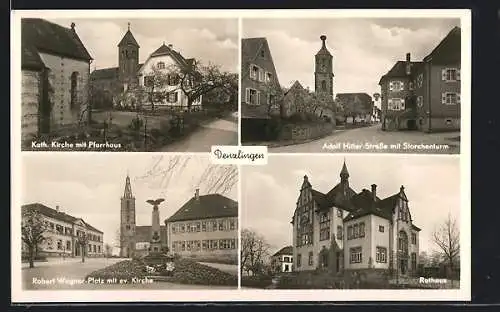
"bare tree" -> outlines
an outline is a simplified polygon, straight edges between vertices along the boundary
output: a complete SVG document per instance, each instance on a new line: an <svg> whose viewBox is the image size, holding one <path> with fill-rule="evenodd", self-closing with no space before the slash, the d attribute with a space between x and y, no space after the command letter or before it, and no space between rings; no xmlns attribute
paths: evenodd
<svg viewBox="0 0 500 312"><path fill-rule="evenodd" d="M43 218L42 214L38 211L34 209L25 209L22 213L22 222L21 227L22 241L28 249L29 265L30 269L34 267L34 260L38 250L38 246L47 238L43 235L47 229L46 225Z"/></svg>
<svg viewBox="0 0 500 312"><path fill-rule="evenodd" d="M86 262L85 261L85 256L87 252L88 244L88 237L86 233L81 231L79 235L77 235L76 241L79 245L81 250L82 263Z"/></svg>
<svg viewBox="0 0 500 312"><path fill-rule="evenodd" d="M439 249L440 254L441 254L449 268L452 272L456 267L460 254L460 233L456 219L455 219L449 214L446 220L440 225L437 228L433 233L432 240Z"/></svg>
<svg viewBox="0 0 500 312"><path fill-rule="evenodd" d="M168 93L164 88L171 83L170 77L164 70L159 69L155 66L151 66L151 70L144 78L144 86L140 86L136 87L135 91L137 95L141 102L145 96L151 106L151 110L155 112L155 106L157 103L161 103L168 99Z"/></svg>
<svg viewBox="0 0 500 312"><path fill-rule="evenodd" d="M255 274L261 272L265 262L269 254L270 245L266 242L265 238L253 230L249 229L243 229L241 233L241 238L240 273L247 272L248 276L250 273Z"/></svg>

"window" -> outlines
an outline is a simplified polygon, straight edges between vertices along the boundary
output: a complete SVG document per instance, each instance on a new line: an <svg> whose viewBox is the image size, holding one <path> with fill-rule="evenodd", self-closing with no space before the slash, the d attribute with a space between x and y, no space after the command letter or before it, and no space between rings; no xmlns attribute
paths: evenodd
<svg viewBox="0 0 500 312"><path fill-rule="evenodd" d="M376 247L376 262L381 263L387 263L387 248L383 247Z"/></svg>
<svg viewBox="0 0 500 312"><path fill-rule="evenodd" d="M224 220L219 220L218 223L218 230L220 231L224 231Z"/></svg>
<svg viewBox="0 0 500 312"><path fill-rule="evenodd" d="M204 221L201 223L201 230L202 232L206 232L207 230L207 223L208 222Z"/></svg>
<svg viewBox="0 0 500 312"><path fill-rule="evenodd" d="M417 260L416 253L412 253L411 256L411 268L413 272L416 272L417 270Z"/></svg>
<svg viewBox="0 0 500 312"><path fill-rule="evenodd" d="M417 106L419 107L423 107L423 96L418 96L417 99Z"/></svg>
<svg viewBox="0 0 500 312"><path fill-rule="evenodd" d="M264 82L265 80L265 73L264 71L260 69L258 72L258 81L260 82Z"/></svg>
<svg viewBox="0 0 500 312"><path fill-rule="evenodd" d="M379 225L378 229L380 230L378 231L383 233L384 231L384 226Z"/></svg>
<svg viewBox="0 0 500 312"><path fill-rule="evenodd" d="M414 245L418 244L417 243L417 237L415 233L411 233L411 243Z"/></svg>
<svg viewBox="0 0 500 312"><path fill-rule="evenodd" d="M98 253L101 253L101 246L99 245L97 246L98 250Z"/></svg>
<svg viewBox="0 0 500 312"><path fill-rule="evenodd" d="M202 243L202 249L206 250L208 246L208 241L207 240L203 240Z"/></svg>
<svg viewBox="0 0 500 312"><path fill-rule="evenodd" d="M414 83L415 82L411 81L409 83L409 90L414 90Z"/></svg>
<svg viewBox="0 0 500 312"><path fill-rule="evenodd" d="M286 256L283 258L284 263L285 262L290 262L290 257Z"/></svg>
<svg viewBox="0 0 500 312"><path fill-rule="evenodd" d="M343 236L343 230L342 226L337 226L337 239L341 240Z"/></svg>
<svg viewBox="0 0 500 312"><path fill-rule="evenodd" d="M97 250L96 245L93 245L93 252L95 253Z"/></svg>
<svg viewBox="0 0 500 312"><path fill-rule="evenodd" d="M353 239L355 239L359 237L359 224L355 224L353 227Z"/></svg>
<svg viewBox="0 0 500 312"><path fill-rule="evenodd" d="M350 263L361 263L362 261L362 247L352 247L354 248L350 248Z"/></svg>
<svg viewBox="0 0 500 312"><path fill-rule="evenodd" d="M187 242L183 241L181 243L181 251L185 251L186 249L186 243Z"/></svg>
<svg viewBox="0 0 500 312"><path fill-rule="evenodd" d="M447 105L453 105L460 104L460 94L458 93L448 92L444 92L446 93L442 93L442 104Z"/></svg>
<svg viewBox="0 0 500 312"><path fill-rule="evenodd" d="M359 224L359 237L361 238L365 237L365 223L363 222Z"/></svg>
<svg viewBox="0 0 500 312"><path fill-rule="evenodd" d="M254 89L247 88L246 91L246 102L247 104L256 105L260 105L260 92Z"/></svg>
<svg viewBox="0 0 500 312"><path fill-rule="evenodd" d="M268 72L266 72L266 82L270 82L272 81L272 77L273 77L272 73Z"/></svg>
<svg viewBox="0 0 500 312"><path fill-rule="evenodd" d="M343 213L342 209L337 209L337 217L343 218L341 217L343 217Z"/></svg>
<svg viewBox="0 0 500 312"><path fill-rule="evenodd" d="M460 70L459 70L456 68L445 68L447 69L442 69L442 80L448 82L452 82L460 80Z"/></svg>
<svg viewBox="0 0 500 312"><path fill-rule="evenodd" d="M260 51L260 55L263 59L265 56L265 51L263 50Z"/></svg>
<svg viewBox="0 0 500 312"><path fill-rule="evenodd" d="M176 103L178 100L178 93L175 91L171 92L169 92L168 95L168 102L172 103Z"/></svg>
<svg viewBox="0 0 500 312"><path fill-rule="evenodd" d="M196 224L196 232L200 232L201 230L201 222L196 222L195 226Z"/></svg>
<svg viewBox="0 0 500 312"><path fill-rule="evenodd" d="M71 241L67 241L66 244L66 250L71 250Z"/></svg>
<svg viewBox="0 0 500 312"><path fill-rule="evenodd" d="M421 88L423 84L423 75L422 73L418 75L417 80L417 88Z"/></svg>
<svg viewBox="0 0 500 312"><path fill-rule="evenodd" d="M154 85L154 76L145 76L144 79L144 86L147 87L153 87Z"/></svg>
<svg viewBox="0 0 500 312"><path fill-rule="evenodd" d="M126 225L126 230L130 230L130 225Z"/></svg>
<svg viewBox="0 0 500 312"><path fill-rule="evenodd" d="M158 62L157 64L157 68L160 69L165 69L165 63L163 62Z"/></svg>
<svg viewBox="0 0 500 312"><path fill-rule="evenodd" d="M398 251L403 255L408 255L408 238L406 232L402 231L400 231L398 237Z"/></svg>
<svg viewBox="0 0 500 312"><path fill-rule="evenodd" d="M259 67L255 66L256 65L251 65L250 68L250 78L253 79L257 80L259 75Z"/></svg>
<svg viewBox="0 0 500 312"><path fill-rule="evenodd" d="M63 249L62 240L58 240L57 243L57 248L58 250L62 250Z"/></svg>
<svg viewBox="0 0 500 312"><path fill-rule="evenodd" d="M297 267L300 267L301 265L301 254L297 254L297 258L296 261Z"/></svg>
<svg viewBox="0 0 500 312"><path fill-rule="evenodd" d="M313 252L309 252L308 257L308 265L311 266L313 265L313 259L314 261L313 256Z"/></svg>
<svg viewBox="0 0 500 312"><path fill-rule="evenodd" d="M236 239L231 239L230 242L230 248L232 249L236 249Z"/></svg>
<svg viewBox="0 0 500 312"><path fill-rule="evenodd" d="M235 230L236 226L236 221L233 219L229 221L230 223L230 230Z"/></svg>
<svg viewBox="0 0 500 312"><path fill-rule="evenodd" d="M213 231L217 231L217 221L212 221L212 229Z"/></svg>
<svg viewBox="0 0 500 312"><path fill-rule="evenodd" d="M446 119L445 121L446 125L451 125L452 123L452 119Z"/></svg>
<svg viewBox="0 0 500 312"><path fill-rule="evenodd" d="M404 83L401 81L393 81L389 82L389 91L394 92L398 92L404 90Z"/></svg>
<svg viewBox="0 0 500 312"><path fill-rule="evenodd" d="M272 94L268 94L267 97L267 104L271 105L275 104L275 96Z"/></svg>
<svg viewBox="0 0 500 312"><path fill-rule="evenodd" d="M173 224L171 228L172 229L172 233L176 233L177 231L177 225L175 224Z"/></svg>
<svg viewBox="0 0 500 312"><path fill-rule="evenodd" d="M405 106L404 99L398 98L392 98L388 100L388 110L404 110L405 108Z"/></svg>
<svg viewBox="0 0 500 312"><path fill-rule="evenodd" d="M78 98L77 100L78 78L78 72L73 72L71 75L71 88L70 92L71 96L70 108L72 109L76 107L77 102Z"/></svg>
<svg viewBox="0 0 500 312"><path fill-rule="evenodd" d="M322 80L321 83L321 90L323 91L327 91L326 81L324 80Z"/></svg>
<svg viewBox="0 0 500 312"><path fill-rule="evenodd" d="M320 215L320 241L324 240L328 240L330 237L330 222L329 213L327 212L325 212Z"/></svg>
<svg viewBox="0 0 500 312"><path fill-rule="evenodd" d="M167 84L170 86L175 86L179 84L179 76L176 74L169 74L167 77Z"/></svg>
<svg viewBox="0 0 500 312"><path fill-rule="evenodd" d="M184 233L185 231L185 224L181 223L180 226L180 233Z"/></svg>
<svg viewBox="0 0 500 312"><path fill-rule="evenodd" d="M348 225L347 238L348 240L353 239L353 227L351 224L349 227Z"/></svg>

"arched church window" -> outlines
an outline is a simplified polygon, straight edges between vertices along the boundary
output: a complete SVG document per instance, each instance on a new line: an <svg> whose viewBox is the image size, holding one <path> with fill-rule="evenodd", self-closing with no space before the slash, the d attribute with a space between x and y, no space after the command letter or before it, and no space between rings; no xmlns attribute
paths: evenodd
<svg viewBox="0 0 500 312"><path fill-rule="evenodd" d="M327 87L326 89L326 82L327 81L323 80L321 82L321 89L324 91L326 91Z"/></svg>
<svg viewBox="0 0 500 312"><path fill-rule="evenodd" d="M72 109L76 106L77 98L78 78L78 72L74 72L71 74L71 78L70 97L71 95L70 102L70 108Z"/></svg>

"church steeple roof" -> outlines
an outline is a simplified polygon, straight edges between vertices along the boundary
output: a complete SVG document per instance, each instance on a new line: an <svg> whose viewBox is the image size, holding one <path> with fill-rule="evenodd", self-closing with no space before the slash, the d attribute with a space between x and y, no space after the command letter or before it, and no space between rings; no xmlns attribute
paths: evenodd
<svg viewBox="0 0 500 312"><path fill-rule="evenodd" d="M349 177L349 173L345 162L345 158L344 161L342 169L340 173L340 176L342 180L348 179Z"/></svg>
<svg viewBox="0 0 500 312"><path fill-rule="evenodd" d="M128 176L128 173L126 178L124 192L123 198L128 199L132 199L134 198L132 192L131 187L129 174Z"/></svg>
<svg viewBox="0 0 500 312"><path fill-rule="evenodd" d="M128 23L128 29L121 41L119 42L118 46L131 45L135 46L139 48L140 47L130 30L130 23Z"/></svg>
<svg viewBox="0 0 500 312"><path fill-rule="evenodd" d="M326 35L323 35L319 37L322 41L322 45L321 49L317 52L316 56L321 55L323 55L332 56L330 52L328 50L326 46Z"/></svg>

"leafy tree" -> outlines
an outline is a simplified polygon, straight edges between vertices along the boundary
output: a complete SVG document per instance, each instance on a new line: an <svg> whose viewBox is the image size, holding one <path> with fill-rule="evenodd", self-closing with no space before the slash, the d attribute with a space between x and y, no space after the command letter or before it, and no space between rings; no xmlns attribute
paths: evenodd
<svg viewBox="0 0 500 312"><path fill-rule="evenodd" d="M251 272L253 275L257 273L263 273L263 270L265 261L269 255L270 246L265 239L265 238L253 230L249 229L243 229L241 233L241 249L240 262L241 260L240 268L241 274L244 270L249 276Z"/></svg>
<svg viewBox="0 0 500 312"><path fill-rule="evenodd" d="M25 245L27 247L29 260L29 267L32 268L34 267L34 259L35 259L39 244L40 244L47 238L43 235L47 229L47 227L43 217L41 213L34 209L25 209L22 213L22 223L21 227L22 241Z"/></svg>
<svg viewBox="0 0 500 312"><path fill-rule="evenodd" d="M168 98L168 93L165 89L171 80L172 77L167 74L169 73L154 66L152 66L150 71L144 78L144 86L136 88L137 97L141 99L142 102L146 96L146 100L151 106L151 110L155 112L155 104L164 102Z"/></svg>

